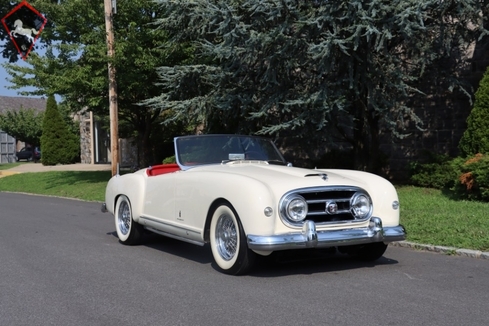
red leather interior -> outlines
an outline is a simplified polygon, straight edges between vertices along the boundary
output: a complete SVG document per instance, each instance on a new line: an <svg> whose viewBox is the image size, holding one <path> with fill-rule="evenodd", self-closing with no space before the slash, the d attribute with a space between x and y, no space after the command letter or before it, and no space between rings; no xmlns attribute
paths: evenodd
<svg viewBox="0 0 489 326"><path fill-rule="evenodd" d="M148 167L146 171L146 172L148 176L154 176L169 173L175 172L180 170L180 167L176 164L161 164L163 165L159 165Z"/></svg>

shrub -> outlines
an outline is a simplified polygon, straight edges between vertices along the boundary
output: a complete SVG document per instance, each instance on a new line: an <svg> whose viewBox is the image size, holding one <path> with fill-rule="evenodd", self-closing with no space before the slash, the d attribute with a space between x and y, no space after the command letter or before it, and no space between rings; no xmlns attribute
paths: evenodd
<svg viewBox="0 0 489 326"><path fill-rule="evenodd" d="M165 164L176 163L176 159L175 155L168 157L164 159L162 163Z"/></svg>
<svg viewBox="0 0 489 326"><path fill-rule="evenodd" d="M414 162L410 164L410 179L413 185L424 187L440 189L447 189L453 187L454 181L458 175L457 162L446 155L440 155L426 152L424 155L424 163L418 162Z"/></svg>
<svg viewBox="0 0 489 326"><path fill-rule="evenodd" d="M451 159L447 156L430 154L427 163L422 163L416 162L411 164L411 182L417 186L447 190L454 198L463 199L489 201L489 155L484 155L479 153L468 158L460 158Z"/></svg>
<svg viewBox="0 0 489 326"><path fill-rule="evenodd" d="M458 197L468 199L489 201L489 156L479 153L464 160L462 164L459 165L459 170L458 177L454 185L453 190Z"/></svg>
<svg viewBox="0 0 489 326"><path fill-rule="evenodd" d="M42 127L41 145L42 153L42 164L45 165L68 164L75 162L79 155L79 143L76 136L70 132L58 109L54 95L50 95L47 100L46 109L43 120Z"/></svg>

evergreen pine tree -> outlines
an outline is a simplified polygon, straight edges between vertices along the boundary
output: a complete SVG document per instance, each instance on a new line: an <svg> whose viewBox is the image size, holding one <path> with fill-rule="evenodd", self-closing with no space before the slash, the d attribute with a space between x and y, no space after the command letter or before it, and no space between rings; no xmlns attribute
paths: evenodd
<svg viewBox="0 0 489 326"><path fill-rule="evenodd" d="M68 128L59 111L57 105L54 95L50 95L47 100L46 109L43 121L43 129L41 138L42 162L43 165L69 164L75 162L79 154L79 145L76 136L69 132Z"/></svg>
<svg viewBox="0 0 489 326"><path fill-rule="evenodd" d="M462 137L459 143L459 148L463 156L467 156L474 155L481 152L482 154L489 153L489 67L480 82L479 87L475 95L475 101L474 106L467 119L467 128Z"/></svg>
<svg viewBox="0 0 489 326"><path fill-rule="evenodd" d="M172 109L175 117L203 119L208 131L258 133L282 137L303 137L305 142L326 145L328 141L345 143L353 150L352 161L355 168L379 173L382 162L380 147L381 135L406 136L405 126L412 125L422 129L422 121L415 111L414 97L426 94L423 87L434 85L442 90L469 92L454 72L462 54L467 53L466 47L484 33L483 22L486 3L475 0L448 1L430 0L352 0L348 1L260 0L227 1L217 0L157 0L167 15L158 21L174 42L188 42L195 47L196 57L209 59L206 64L163 67L159 69L163 94L146 102L156 109Z"/></svg>

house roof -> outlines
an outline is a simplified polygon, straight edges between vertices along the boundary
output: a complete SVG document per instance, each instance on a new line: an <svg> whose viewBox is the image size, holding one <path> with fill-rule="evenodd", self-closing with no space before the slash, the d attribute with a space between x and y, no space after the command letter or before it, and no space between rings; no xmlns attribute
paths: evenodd
<svg viewBox="0 0 489 326"><path fill-rule="evenodd" d="M14 109L17 110L21 108L28 109L34 109L40 111L45 111L47 99L43 98L20 97L0 96L0 113L6 110Z"/></svg>

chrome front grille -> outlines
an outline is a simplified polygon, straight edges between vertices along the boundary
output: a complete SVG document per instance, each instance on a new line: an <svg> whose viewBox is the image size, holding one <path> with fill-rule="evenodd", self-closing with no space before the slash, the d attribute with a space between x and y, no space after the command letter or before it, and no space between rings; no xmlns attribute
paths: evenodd
<svg viewBox="0 0 489 326"><path fill-rule="evenodd" d="M327 224L355 222L363 221L371 217L361 219L355 218L351 208L351 201L355 194L362 193L368 196L366 191L357 187L339 186L337 187L322 187L298 189L287 193L284 197L294 194L302 196L306 201L308 208L308 212L305 220L313 221L316 224ZM282 214L281 216L285 223L295 226L301 226L305 221L297 222L290 221L287 217Z"/></svg>
<svg viewBox="0 0 489 326"><path fill-rule="evenodd" d="M308 209L307 220L311 220L316 223L321 223L345 221L351 221L356 220L350 211L350 199L357 191L319 191L317 192L301 192L297 193L305 198L308 205ZM327 211L328 204L330 205L337 204L337 209L335 213L331 213Z"/></svg>

